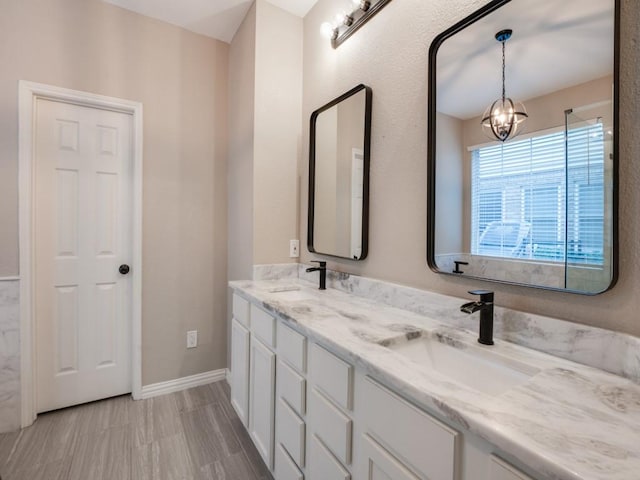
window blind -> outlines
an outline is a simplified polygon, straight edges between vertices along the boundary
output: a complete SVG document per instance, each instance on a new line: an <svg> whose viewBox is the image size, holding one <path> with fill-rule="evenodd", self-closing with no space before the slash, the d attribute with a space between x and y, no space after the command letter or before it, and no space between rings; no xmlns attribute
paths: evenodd
<svg viewBox="0 0 640 480"><path fill-rule="evenodd" d="M472 221L471 250L473 254L552 261L565 261L580 263L603 264L604 202L604 131L600 122L563 131L545 134L507 143L480 147L472 151Z"/></svg>

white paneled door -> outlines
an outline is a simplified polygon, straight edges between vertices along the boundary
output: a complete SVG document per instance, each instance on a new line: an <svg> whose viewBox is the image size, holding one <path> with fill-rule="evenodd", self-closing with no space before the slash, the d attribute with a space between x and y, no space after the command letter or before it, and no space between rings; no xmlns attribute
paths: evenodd
<svg viewBox="0 0 640 480"><path fill-rule="evenodd" d="M41 412L131 392L131 274L126 274L132 253L132 118L130 114L42 99L37 99L35 119L34 268L34 311L36 320L37 394L37 411Z"/></svg>

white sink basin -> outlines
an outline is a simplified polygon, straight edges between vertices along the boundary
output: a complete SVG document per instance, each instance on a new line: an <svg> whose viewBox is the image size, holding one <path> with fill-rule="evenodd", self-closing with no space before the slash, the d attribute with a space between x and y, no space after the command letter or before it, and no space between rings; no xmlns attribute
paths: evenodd
<svg viewBox="0 0 640 480"><path fill-rule="evenodd" d="M492 347L474 346L464 344L459 348L442 343L438 338L424 336L418 338L390 345L389 348L419 364L470 388L492 396L497 395L525 383L529 378L538 373L539 369L506 357L489 352Z"/></svg>
<svg viewBox="0 0 640 480"><path fill-rule="evenodd" d="M286 301L307 301L316 298L314 295L307 292L298 288L288 288L290 289L274 290L269 292L274 295L279 299Z"/></svg>

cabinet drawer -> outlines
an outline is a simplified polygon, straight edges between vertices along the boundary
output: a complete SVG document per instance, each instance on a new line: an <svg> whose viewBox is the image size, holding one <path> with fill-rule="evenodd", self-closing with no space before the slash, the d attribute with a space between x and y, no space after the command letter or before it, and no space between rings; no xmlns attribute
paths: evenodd
<svg viewBox="0 0 640 480"><path fill-rule="evenodd" d="M315 385L317 386L341 407L347 410L352 410L353 388L353 367L318 345L313 344L311 350L311 368L310 375Z"/></svg>
<svg viewBox="0 0 640 480"><path fill-rule="evenodd" d="M243 324L244 326L249 327L250 322L250 318L249 314L250 310L248 301L237 294L233 294L233 315L239 323Z"/></svg>
<svg viewBox="0 0 640 480"><path fill-rule="evenodd" d="M267 345L273 349L275 346L275 330L276 320L273 316L252 304L251 307L251 331L261 340Z"/></svg>
<svg viewBox="0 0 640 480"><path fill-rule="evenodd" d="M339 460L348 465L351 461L352 439L352 421L319 391L312 389L309 408L313 431Z"/></svg>
<svg viewBox="0 0 640 480"><path fill-rule="evenodd" d="M361 408L366 430L388 447L395 455L404 460L428 478L434 480L452 480L456 478L457 449L458 433L441 422L415 407L386 388L365 376L362 392L358 392L359 398L365 399L357 409ZM392 414L381 414L381 412L392 412Z"/></svg>
<svg viewBox="0 0 640 480"><path fill-rule="evenodd" d="M304 476L283 448L282 445L278 445L276 450L275 465L275 469L278 480L304 480Z"/></svg>
<svg viewBox="0 0 640 480"><path fill-rule="evenodd" d="M326 448L318 438L314 435L311 440L309 467L308 471L309 475L309 480L351 480L351 475Z"/></svg>
<svg viewBox="0 0 640 480"><path fill-rule="evenodd" d="M279 321L277 329L277 335L278 355L285 360L298 371L302 373L306 372L306 338L302 335Z"/></svg>
<svg viewBox="0 0 640 480"><path fill-rule="evenodd" d="M278 410L276 415L277 421L277 431L276 438L285 448L288 453L299 467L304 467L305 453L305 424L303 420L299 418L295 412L281 399L278 401Z"/></svg>
<svg viewBox="0 0 640 480"><path fill-rule="evenodd" d="M421 480L409 470L391 454L368 435L364 434L362 438L362 452L364 456L361 461L364 465L364 469L367 479L372 480L385 480L389 479L398 480Z"/></svg>
<svg viewBox="0 0 640 480"><path fill-rule="evenodd" d="M518 470L495 455L491 455L490 460L490 467L489 478L492 480L533 480L532 478Z"/></svg>
<svg viewBox="0 0 640 480"><path fill-rule="evenodd" d="M278 391L280 396L300 415L304 415L306 407L306 382L304 378L298 374L287 364L278 359L277 374Z"/></svg>

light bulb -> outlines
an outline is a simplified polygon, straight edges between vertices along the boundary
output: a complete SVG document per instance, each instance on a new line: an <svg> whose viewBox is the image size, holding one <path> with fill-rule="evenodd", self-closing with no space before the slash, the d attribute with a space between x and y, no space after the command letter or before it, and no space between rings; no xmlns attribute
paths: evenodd
<svg viewBox="0 0 640 480"><path fill-rule="evenodd" d="M336 15L336 20L339 26L340 25L351 26L353 22L353 17L345 12L343 11Z"/></svg>
<svg viewBox="0 0 640 480"><path fill-rule="evenodd" d="M351 0L355 7L365 12L370 8L371 1L367 0Z"/></svg>
<svg viewBox="0 0 640 480"><path fill-rule="evenodd" d="M322 35L326 38L330 39L333 37L334 33L334 27L330 22L325 22L321 24L320 30Z"/></svg>

